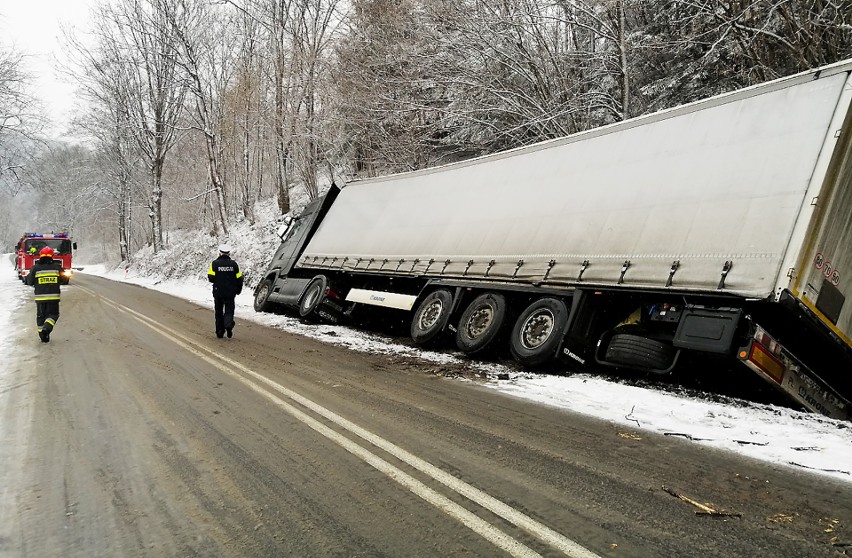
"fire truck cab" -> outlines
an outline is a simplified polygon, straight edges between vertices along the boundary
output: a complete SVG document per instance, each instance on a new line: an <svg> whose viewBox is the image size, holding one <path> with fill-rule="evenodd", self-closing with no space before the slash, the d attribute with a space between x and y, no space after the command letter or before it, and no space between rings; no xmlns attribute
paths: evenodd
<svg viewBox="0 0 852 558"><path fill-rule="evenodd" d="M61 284L68 284L73 274L72 267L72 253L77 247L76 243L71 241L66 231L59 233L25 233L17 243L16 248L15 268L18 278L25 282L26 277L33 265L38 259L42 248L49 247L54 250L54 260L61 262L62 270L60 277Z"/></svg>

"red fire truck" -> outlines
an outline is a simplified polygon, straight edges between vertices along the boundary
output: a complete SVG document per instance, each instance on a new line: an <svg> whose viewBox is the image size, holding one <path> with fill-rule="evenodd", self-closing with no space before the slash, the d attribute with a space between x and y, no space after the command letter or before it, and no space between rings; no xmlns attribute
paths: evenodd
<svg viewBox="0 0 852 558"><path fill-rule="evenodd" d="M68 284L72 275L72 252L77 246L70 239L66 231L59 233L24 233L16 247L15 267L18 278L24 281L29 270L38 259L40 250L48 246L54 250L54 260L62 263L62 272L60 278L61 284Z"/></svg>

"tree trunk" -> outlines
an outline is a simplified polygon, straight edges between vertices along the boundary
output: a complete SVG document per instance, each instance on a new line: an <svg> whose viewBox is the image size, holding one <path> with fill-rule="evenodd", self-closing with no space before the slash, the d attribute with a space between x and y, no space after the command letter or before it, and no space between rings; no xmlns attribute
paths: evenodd
<svg viewBox="0 0 852 558"><path fill-rule="evenodd" d="M303 140L304 149L302 171L302 179L309 199L314 201L318 196L317 173L317 145L314 134L315 119L314 94L312 84L312 80L309 80L308 91L306 92L305 107L305 136Z"/></svg>
<svg viewBox="0 0 852 558"><path fill-rule="evenodd" d="M129 232L131 224L131 207L129 177L126 172L122 170L119 177L118 220L119 245L120 251L121 261L129 262L131 259L129 241Z"/></svg>
<svg viewBox="0 0 852 558"><path fill-rule="evenodd" d="M624 120L630 118L630 84L628 63L627 59L626 28L626 22L624 0L618 0L617 4L618 16L618 45L620 56L620 68L622 80L622 110L621 119Z"/></svg>
<svg viewBox="0 0 852 558"><path fill-rule="evenodd" d="M152 165L151 170L151 175L152 185L149 206L149 216L151 220L152 230L152 242L154 253L161 251L164 247L162 224L162 187L161 183L162 179L162 160L155 160Z"/></svg>
<svg viewBox="0 0 852 558"><path fill-rule="evenodd" d="M274 24L274 59L275 119L274 124L276 161L275 176L276 193L279 210L282 215L290 212L289 186L287 176L288 143L286 138L287 128L284 115L285 95L284 91L285 69L285 62L284 41L286 16L284 2L275 2L273 6L275 11L273 18Z"/></svg>
<svg viewBox="0 0 852 558"><path fill-rule="evenodd" d="M215 133L209 129L205 129L205 140L207 151L207 160L208 172L211 186L215 194L218 219L218 225L226 236L229 232L226 203L224 192L224 187L219 168L219 159L217 155L216 156L218 147Z"/></svg>
<svg viewBox="0 0 852 558"><path fill-rule="evenodd" d="M248 100L246 102L243 126L243 148L242 159L243 165L242 210L244 217L248 220L250 224L254 224L254 219L252 198L251 191L252 171L251 142L250 120L249 116L251 106Z"/></svg>

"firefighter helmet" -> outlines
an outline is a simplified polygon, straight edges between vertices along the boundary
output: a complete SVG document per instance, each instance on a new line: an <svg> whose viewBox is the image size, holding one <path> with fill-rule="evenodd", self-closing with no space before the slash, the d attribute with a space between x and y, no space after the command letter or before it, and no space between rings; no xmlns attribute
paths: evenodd
<svg viewBox="0 0 852 558"><path fill-rule="evenodd" d="M39 255L40 259L42 257L47 257L52 259L54 255L54 250L49 247L45 247L40 250Z"/></svg>

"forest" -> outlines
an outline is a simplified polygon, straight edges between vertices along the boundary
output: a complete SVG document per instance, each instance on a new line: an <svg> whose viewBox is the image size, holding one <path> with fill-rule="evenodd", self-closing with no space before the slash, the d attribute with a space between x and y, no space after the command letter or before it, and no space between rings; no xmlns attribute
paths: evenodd
<svg viewBox="0 0 852 558"><path fill-rule="evenodd" d="M235 222L255 222L258 204L276 205L279 215L290 211L295 199L314 199L331 181L341 185L356 179L430 167L569 135L852 57L852 0L102 0L90 13L91 31L64 37L71 62L64 71L73 78L85 109L75 117L73 134L79 141L58 141L44 135L45 124L22 66L22 54L0 43L0 205L0 239L9 247L30 222L51 230L67 230L90 247L97 245L104 260L130 262L139 248L165 249L173 231L200 230L225 238Z"/></svg>

